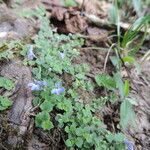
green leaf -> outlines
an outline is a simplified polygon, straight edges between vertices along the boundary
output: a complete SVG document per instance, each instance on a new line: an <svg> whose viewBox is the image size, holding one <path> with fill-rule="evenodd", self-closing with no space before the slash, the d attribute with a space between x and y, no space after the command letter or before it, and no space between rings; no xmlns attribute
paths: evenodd
<svg viewBox="0 0 150 150"><path fill-rule="evenodd" d="M45 100L40 106L41 110L45 111L50 112L53 110L54 105L49 101Z"/></svg>
<svg viewBox="0 0 150 150"><path fill-rule="evenodd" d="M72 112L72 104L70 100L65 100L63 101L58 103L57 106L59 109L64 110L67 112Z"/></svg>
<svg viewBox="0 0 150 150"><path fill-rule="evenodd" d="M101 122L99 118L98 120L98 118L93 116L92 119L92 124L97 126L101 125Z"/></svg>
<svg viewBox="0 0 150 150"><path fill-rule="evenodd" d="M0 87L7 89L5 90L10 90L14 87L14 83L10 80L4 77L0 77Z"/></svg>
<svg viewBox="0 0 150 150"><path fill-rule="evenodd" d="M75 144L71 141L73 140L67 139L65 142L65 143L67 147L71 147Z"/></svg>
<svg viewBox="0 0 150 150"><path fill-rule="evenodd" d="M75 131L77 136L81 136L83 132L83 129L80 127L75 129L77 130Z"/></svg>
<svg viewBox="0 0 150 150"><path fill-rule="evenodd" d="M89 133L84 133L83 136L86 140L87 143L91 143L92 141L92 135Z"/></svg>
<svg viewBox="0 0 150 150"><path fill-rule="evenodd" d="M109 11L109 19L112 24L117 24L117 21L118 11L117 11L115 6L113 4Z"/></svg>
<svg viewBox="0 0 150 150"><path fill-rule="evenodd" d="M109 142L110 143L114 142L112 141L122 143L124 141L125 137L122 133L115 133L117 134L112 133L108 133L107 135L106 133L106 138Z"/></svg>
<svg viewBox="0 0 150 150"><path fill-rule="evenodd" d="M66 7L73 7L77 6L77 3L73 0L65 0L65 2L64 2Z"/></svg>
<svg viewBox="0 0 150 150"><path fill-rule="evenodd" d="M109 142L110 144L114 139L114 135L110 133L111 134L107 134L106 137L106 138Z"/></svg>
<svg viewBox="0 0 150 150"><path fill-rule="evenodd" d="M119 90L119 94L120 94L122 100L124 97L124 84L122 80L121 74L119 72L114 74L114 78L116 82L116 85Z"/></svg>
<svg viewBox="0 0 150 150"><path fill-rule="evenodd" d="M135 10L139 17L141 15L142 11L142 5L141 0L132 0L133 6Z"/></svg>
<svg viewBox="0 0 150 150"><path fill-rule="evenodd" d="M121 61L118 57L114 56L110 56L110 59L113 65L118 69L119 69L121 62Z"/></svg>
<svg viewBox="0 0 150 150"><path fill-rule="evenodd" d="M134 64L135 60L132 56L126 56L121 59L126 63L126 62L130 64Z"/></svg>
<svg viewBox="0 0 150 150"><path fill-rule="evenodd" d="M79 73L75 75L77 77L75 78L81 79L85 79L85 75L80 73Z"/></svg>
<svg viewBox="0 0 150 150"><path fill-rule="evenodd" d="M65 127L65 132L68 133L70 132L70 130L68 126Z"/></svg>
<svg viewBox="0 0 150 150"><path fill-rule="evenodd" d="M108 90L112 90L116 88L116 84L113 78L110 76L106 74L102 74L100 75L96 75L95 79L97 84L100 86L102 86L108 89Z"/></svg>
<svg viewBox="0 0 150 150"><path fill-rule="evenodd" d="M77 137L75 144L76 144L78 148L82 148L83 143L83 139L81 137Z"/></svg>
<svg viewBox="0 0 150 150"><path fill-rule="evenodd" d="M40 104L41 103L41 99L39 97L35 97L32 102L32 103L34 107Z"/></svg>
<svg viewBox="0 0 150 150"><path fill-rule="evenodd" d="M145 24L145 17L141 17L139 18L133 23L132 28L133 30L137 30L140 26Z"/></svg>
<svg viewBox="0 0 150 150"><path fill-rule="evenodd" d="M5 110L6 109L14 103L6 97L0 96L0 110Z"/></svg>
<svg viewBox="0 0 150 150"><path fill-rule="evenodd" d="M145 29L148 22L150 19L150 13L145 16L137 19L130 28L130 29L127 30L123 37L122 43L121 44L122 48L126 48L129 47L129 44L132 43L135 38L135 36L136 38L139 32L140 32L143 27L145 27ZM143 37L145 37L144 34ZM143 40L142 41L143 43ZM140 44L141 46L141 43Z"/></svg>
<svg viewBox="0 0 150 150"><path fill-rule="evenodd" d="M142 69L141 70L141 65L136 62L134 63L136 71L138 75L140 74Z"/></svg>
<svg viewBox="0 0 150 150"><path fill-rule="evenodd" d="M125 80L124 87L124 95L127 96L129 95L130 88L129 81L127 80Z"/></svg>
<svg viewBox="0 0 150 150"><path fill-rule="evenodd" d="M135 121L135 112L133 110L132 105L129 101L125 100L124 100L121 105L120 110L120 118L121 118L120 122L121 126L125 129L128 125L133 125L134 119Z"/></svg>
<svg viewBox="0 0 150 150"><path fill-rule="evenodd" d="M125 135L124 135L121 133L117 133L115 134L114 135L114 141L123 143L124 139L125 139Z"/></svg>
<svg viewBox="0 0 150 150"><path fill-rule="evenodd" d="M131 98L126 98L125 100L129 101L132 105L138 106L138 104L135 99Z"/></svg>
<svg viewBox="0 0 150 150"><path fill-rule="evenodd" d="M35 123L37 127L41 127L42 129L42 122L47 121L45 120L50 120L50 117L48 112L44 111L43 111L39 113L38 113L35 118Z"/></svg>
<svg viewBox="0 0 150 150"><path fill-rule="evenodd" d="M50 120L46 120L42 122L41 127L45 130L49 130L53 128L54 127L52 122Z"/></svg>
<svg viewBox="0 0 150 150"><path fill-rule="evenodd" d="M1 101L1 105L6 108L12 105L12 101L9 100L9 99L5 99Z"/></svg>
<svg viewBox="0 0 150 150"><path fill-rule="evenodd" d="M71 133L75 133L76 129L76 124L74 122L72 125L71 123L70 130Z"/></svg>

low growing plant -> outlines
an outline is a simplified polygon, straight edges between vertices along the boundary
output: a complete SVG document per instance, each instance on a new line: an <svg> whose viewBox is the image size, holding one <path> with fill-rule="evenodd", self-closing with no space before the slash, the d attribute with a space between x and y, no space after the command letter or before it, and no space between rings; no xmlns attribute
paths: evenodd
<svg viewBox="0 0 150 150"><path fill-rule="evenodd" d="M36 15L40 19L41 25L40 31L34 40L34 44L29 46L25 46L21 54L24 58L24 64L32 66L32 72L35 79L33 82L28 84L36 98L32 101L34 106L39 106L40 110L35 117L35 122L36 126L41 128L45 130L50 130L55 127L56 128L61 128L63 131L64 141L68 149L81 149L83 150L92 149L101 150L99 149L108 150L106 149L116 150L116 149L120 150L125 148L123 143L125 136L120 133L117 134L109 132L103 125L99 118L95 117L94 113L97 109L91 105L80 102L78 100L79 95L77 91L79 88L84 89L88 91L93 90L93 86L89 80L87 83L86 74L89 70L88 66L84 64L80 65L76 65L72 62L79 55L78 48L82 46L83 40L72 34L66 35L60 35L54 32L50 26L50 22L45 16L45 10L41 6L36 12L30 13ZM68 74L71 78L71 86L67 87L63 79L63 74ZM114 82L105 84L102 80L99 82L103 83L107 87L111 87ZM111 78L107 76L106 80L110 80ZM117 86L115 85L113 88Z"/></svg>
<svg viewBox="0 0 150 150"><path fill-rule="evenodd" d="M11 106L12 105L12 101L7 98L8 97L0 96L0 111L5 110Z"/></svg>
<svg viewBox="0 0 150 150"><path fill-rule="evenodd" d="M14 88L14 83L10 80L4 77L0 77L0 88L3 88L7 90L10 90ZM4 96L0 96L0 111L7 109L8 107L12 105L12 101L8 99L8 98Z"/></svg>
<svg viewBox="0 0 150 150"><path fill-rule="evenodd" d="M130 67L136 67L136 68L139 74L140 72L140 67L134 57L141 47L146 37L147 33L147 26L150 20L150 13L137 19L125 33L124 35L121 35L120 26L120 19L118 5L117 1L115 1L115 5L111 11L113 21L112 23L116 24L117 28L117 33L118 39L117 43L112 45L110 50L114 50L116 54L116 56L111 56L110 58L112 62L116 69L116 73L114 73L112 77L106 74L98 75L94 78L99 86L103 86L105 88L109 91L117 91L118 89L119 100L121 101L120 114L120 124L123 129L127 128L129 124L134 124L135 112L134 114L133 106L137 104L136 103L134 99L129 97L130 88L129 90L130 84L128 79L124 81L122 76L121 73L123 68L125 69L128 74L129 79L130 77ZM135 10L138 11L140 8L140 1L134 0L133 1ZM141 36L140 32L143 32L142 36ZM135 46L135 42L137 43Z"/></svg>

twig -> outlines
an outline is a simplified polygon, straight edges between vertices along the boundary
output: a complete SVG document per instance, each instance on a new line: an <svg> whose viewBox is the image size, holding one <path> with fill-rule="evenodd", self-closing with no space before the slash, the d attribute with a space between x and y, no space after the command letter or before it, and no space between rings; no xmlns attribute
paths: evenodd
<svg viewBox="0 0 150 150"><path fill-rule="evenodd" d="M142 57L141 62L142 63L144 63L146 60L150 59L150 51L149 49L147 53L146 51L146 54Z"/></svg>
<svg viewBox="0 0 150 150"><path fill-rule="evenodd" d="M112 44L108 51L106 56L105 59L103 71L105 72L106 68L107 62L110 52L112 49L116 44L115 42L114 44Z"/></svg>
<svg viewBox="0 0 150 150"><path fill-rule="evenodd" d="M112 25L108 20L104 19L106 20L102 19L101 19L97 16L92 14L84 13L84 14L87 18L88 20L99 26L105 26L105 25L112 28ZM126 30L130 28L132 25L128 23L120 22L119 25L120 23L120 27ZM150 34L150 29L146 29L148 30L146 32ZM145 32L145 31L143 28L139 31L144 32ZM116 26L115 23L114 26Z"/></svg>
<svg viewBox="0 0 150 150"><path fill-rule="evenodd" d="M81 14L82 14L84 10L83 11L84 8L85 0L82 0L81 10Z"/></svg>
<svg viewBox="0 0 150 150"><path fill-rule="evenodd" d="M95 50L99 50L106 51L106 53L109 49L108 48L98 47L83 47L85 48L80 48L80 50L88 50L92 49Z"/></svg>

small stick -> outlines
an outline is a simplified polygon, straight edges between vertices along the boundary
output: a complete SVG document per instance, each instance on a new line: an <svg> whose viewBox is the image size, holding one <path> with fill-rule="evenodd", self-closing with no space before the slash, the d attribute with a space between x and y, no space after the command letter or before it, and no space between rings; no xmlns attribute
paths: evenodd
<svg viewBox="0 0 150 150"><path fill-rule="evenodd" d="M84 10L83 11L84 8L85 0L82 1L81 10L81 14L82 14Z"/></svg>
<svg viewBox="0 0 150 150"><path fill-rule="evenodd" d="M112 44L108 51L106 56L105 59L103 71L105 72L108 59L110 52L112 49L116 44L115 42L114 44Z"/></svg>

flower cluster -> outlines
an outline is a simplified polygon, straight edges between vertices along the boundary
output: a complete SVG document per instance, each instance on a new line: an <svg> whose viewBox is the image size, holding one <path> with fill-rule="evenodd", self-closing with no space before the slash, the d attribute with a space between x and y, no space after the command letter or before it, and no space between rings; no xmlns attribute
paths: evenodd
<svg viewBox="0 0 150 150"><path fill-rule="evenodd" d="M38 91L42 90L44 86L47 86L47 82L43 81L40 81L34 80L35 81L30 83L29 82L28 87L30 87L31 91ZM65 91L65 88L61 86L63 85L59 82L60 83L56 83L54 88L51 90L51 94L54 94L59 95Z"/></svg>
<svg viewBox="0 0 150 150"><path fill-rule="evenodd" d="M44 81L40 81L34 80L35 81L30 83L29 82L28 87L30 87L32 91L39 91L43 89L43 87L47 85L48 84ZM62 87L61 83L56 83L55 86L55 88L51 90L51 94L54 94L59 95L63 92L65 91L64 87ZM30 45L29 49L27 53L28 60L33 60L35 57L36 59L36 57L33 51L33 45ZM63 52L60 52L59 54L62 59L64 59L65 55Z"/></svg>

